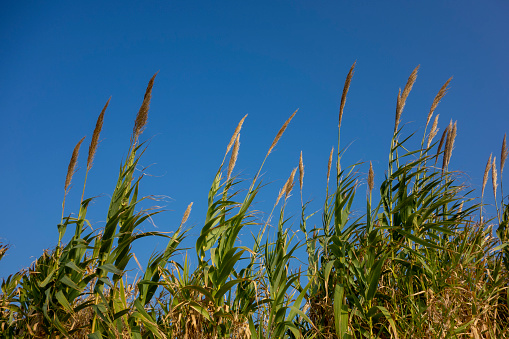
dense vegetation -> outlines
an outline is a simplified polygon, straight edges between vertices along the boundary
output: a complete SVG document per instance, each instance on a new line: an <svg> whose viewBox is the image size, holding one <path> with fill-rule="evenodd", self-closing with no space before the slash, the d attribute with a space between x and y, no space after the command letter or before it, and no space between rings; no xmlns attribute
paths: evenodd
<svg viewBox="0 0 509 339"><path fill-rule="evenodd" d="M451 122L437 141L438 115L433 117L435 109L446 92L449 81L443 85L432 104L420 146L413 150L409 148L416 135L404 136L400 122L405 103L417 76L417 67L397 98L395 125L390 145L387 169L379 187L379 200L373 199L374 173L370 164L364 215L356 220L350 213L357 191L362 163L344 167L340 145L330 153L325 196L321 224L311 226L302 197L304 166L302 157L281 190L270 213L278 215L273 226L258 219L252 206L262 187L260 177L264 161L254 178L246 183L247 190L238 190L240 180L232 174L239 150L240 131L245 117L238 124L210 188L206 216L195 245L197 264L192 268L187 258L194 250L182 250L181 241L189 235L185 226L192 204L188 207L180 224L173 233L142 232L139 226L159 210L140 210L139 203L148 198L138 196L141 176L137 177L136 167L144 149L140 137L146 124L154 77L150 81L134 125L126 160L122 164L103 229L87 231L87 212L91 199L84 199L86 175L79 212L64 216L65 196L58 231L58 244L53 250L44 252L28 269L12 275L2 281L0 299L0 331L3 338L394 338L509 338L508 309L509 258L508 233L509 207L500 188L507 152L505 136L499 161L500 182L497 177L496 161L490 157L484 175L480 204L449 168L457 126ZM133 259L132 244L141 237L163 237L168 240L165 250L152 256L137 281L129 283L125 270ZM300 228L292 229L284 211L296 181L301 191ZM498 216L488 220L482 214L483 191L491 174ZM91 171L107 103L99 117L89 149L86 172ZM238 234L244 227L261 224L250 248L241 245ZM69 189L82 140L74 147L65 182L65 194ZM301 245L307 252L307 268L296 270L293 256ZM354 68L352 65L345 82L339 114L339 129ZM295 114L284 123L267 153L268 158ZM70 228L74 232L67 244L62 240ZM295 232L303 234L304 242L296 242ZM0 260L9 247L0 245ZM180 262L174 254L179 251L186 254Z"/></svg>

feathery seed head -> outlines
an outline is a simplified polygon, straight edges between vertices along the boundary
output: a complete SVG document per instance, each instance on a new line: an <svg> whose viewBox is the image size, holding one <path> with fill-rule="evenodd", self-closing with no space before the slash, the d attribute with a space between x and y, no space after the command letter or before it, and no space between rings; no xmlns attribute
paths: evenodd
<svg viewBox="0 0 509 339"><path fill-rule="evenodd" d="M327 184L328 186L329 180L330 174L332 162L333 155L334 149L334 147L332 147L329 157L328 161L327 178Z"/></svg>
<svg viewBox="0 0 509 339"><path fill-rule="evenodd" d="M438 121L439 115L438 113L435 117L431 130L428 137L427 148L429 148L434 138L437 134L439 129L438 128Z"/></svg>
<svg viewBox="0 0 509 339"><path fill-rule="evenodd" d="M188 220L193 204L193 202L191 202L186 209L186 210L181 221L181 226Z"/></svg>
<svg viewBox="0 0 509 339"><path fill-rule="evenodd" d="M272 143L267 154L268 155L269 155L283 134L286 129L288 125L295 115L297 113L298 109L297 109L283 125L277 134Z"/></svg>
<svg viewBox="0 0 509 339"><path fill-rule="evenodd" d="M240 133L238 133L236 137L231 156L227 172L227 180L229 180L231 176L231 174L233 170L234 169L238 154L240 143Z"/></svg>
<svg viewBox="0 0 509 339"><path fill-rule="evenodd" d="M135 120L135 124L133 128L133 143L136 143L139 137L143 131L145 127L147 122L152 90L155 78L158 73L157 71L150 80L147 87L142 104L139 110Z"/></svg>
<svg viewBox="0 0 509 339"><path fill-rule="evenodd" d="M297 167L293 169L290 176L285 184L285 200L288 198L294 186L294 178L297 168Z"/></svg>
<svg viewBox="0 0 509 339"><path fill-rule="evenodd" d="M302 150L300 154L299 165L299 179L300 189L302 192L303 185L304 169L302 153Z"/></svg>
<svg viewBox="0 0 509 339"><path fill-rule="evenodd" d="M237 126L235 130L227 147L226 155L229 152L232 146L237 138L237 133L238 135L242 127L243 123L247 116L247 113L240 121Z"/></svg>
<svg viewBox="0 0 509 339"><path fill-rule="evenodd" d="M493 157L492 168L492 182L494 197L496 201L497 195L497 178L496 161L496 157Z"/></svg>
<svg viewBox="0 0 509 339"><path fill-rule="evenodd" d="M395 132L396 132L400 122L401 116L409 94L415 82L420 65L418 65L412 72L408 79L404 89L402 93L398 94L397 106L396 113Z"/></svg>
<svg viewBox="0 0 509 339"><path fill-rule="evenodd" d="M276 200L276 204L275 204L276 206L279 202L281 198L285 192L286 191L286 187L284 185L279 191L278 196Z"/></svg>
<svg viewBox="0 0 509 339"><path fill-rule="evenodd" d="M339 117L338 127L341 128L341 125L344 107L345 106L347 94L349 89L352 77L353 77L355 65L356 65L356 60L352 65L346 78L343 90L340 104Z"/></svg>
<svg viewBox="0 0 509 339"><path fill-rule="evenodd" d="M374 187L374 173L372 165L372 163L370 160L370 166L368 176L368 183L369 193L370 195Z"/></svg>
<svg viewBox="0 0 509 339"><path fill-rule="evenodd" d="M454 148L455 139L457 134L457 121L455 121L453 127L452 131L451 140L448 157L448 164L449 164L452 153L452 152Z"/></svg>
<svg viewBox="0 0 509 339"><path fill-rule="evenodd" d="M401 99L401 88L400 88L398 93L397 100L397 106L395 120L395 124L394 133L396 133L400 122L402 110L399 110Z"/></svg>
<svg viewBox="0 0 509 339"><path fill-rule="evenodd" d="M444 97L447 92L449 88L447 87L452 79L452 77L451 76L441 88L435 97L433 102L429 113L427 119L426 125L427 127L429 123L433 114L433 113L443 97Z"/></svg>
<svg viewBox="0 0 509 339"><path fill-rule="evenodd" d="M508 151L506 143L506 134L504 134L504 135L501 152L500 165L500 171L501 177L503 172L503 171L508 154Z"/></svg>
<svg viewBox="0 0 509 339"><path fill-rule="evenodd" d="M481 194L481 199L483 198L484 194L485 187L487 183L489 171L491 167L492 161L492 155L491 153L488 161L489 162L487 162L483 177L482 189Z"/></svg>
<svg viewBox="0 0 509 339"><path fill-rule="evenodd" d="M288 195L291 191L293 187L294 176L297 168L295 168L291 173L289 178L287 180L283 186L280 190L278 196L276 200L276 205L278 204L283 195L285 195L285 200L287 199Z"/></svg>
<svg viewBox="0 0 509 339"><path fill-rule="evenodd" d="M71 182L73 175L74 174L80 147L81 144L85 138L84 136L76 145L73 151L68 168L68 169L65 182L64 190L67 192L69 186Z"/></svg>
<svg viewBox="0 0 509 339"><path fill-rule="evenodd" d="M453 125L452 120L451 120L447 130L449 130L445 143L443 159L442 171L447 170L449 163L455 136L455 128L456 124Z"/></svg>
<svg viewBox="0 0 509 339"><path fill-rule="evenodd" d="M438 160L438 157L440 153L445 140L448 134L451 127L451 125L449 124L444 131L441 137L441 139L438 146L436 155L435 160L435 166Z"/></svg>
<svg viewBox="0 0 509 339"><path fill-rule="evenodd" d="M100 133L101 132L104 118L104 114L106 109L107 108L110 101L111 97L110 97L101 112L97 120L95 128L93 134L91 143L89 147L89 149L87 161L87 170L91 169L93 164L93 160L98 146Z"/></svg>

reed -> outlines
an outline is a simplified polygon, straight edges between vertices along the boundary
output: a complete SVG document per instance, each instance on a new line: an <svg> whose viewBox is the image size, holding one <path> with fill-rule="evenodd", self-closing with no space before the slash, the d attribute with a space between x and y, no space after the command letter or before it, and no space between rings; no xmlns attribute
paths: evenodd
<svg viewBox="0 0 509 339"><path fill-rule="evenodd" d="M271 145L268 150L267 155L269 155L272 151L280 139L291 121L297 112L299 110L296 110L285 122L278 132Z"/></svg>
<svg viewBox="0 0 509 339"><path fill-rule="evenodd" d="M61 219L63 223L64 216L65 204L65 199L68 193L72 179L73 175L74 175L78 157L80 147L82 142L84 141L85 137L83 137L76 145L74 149L73 150L70 161L68 167L65 181L64 190L64 198L62 204L62 215Z"/></svg>

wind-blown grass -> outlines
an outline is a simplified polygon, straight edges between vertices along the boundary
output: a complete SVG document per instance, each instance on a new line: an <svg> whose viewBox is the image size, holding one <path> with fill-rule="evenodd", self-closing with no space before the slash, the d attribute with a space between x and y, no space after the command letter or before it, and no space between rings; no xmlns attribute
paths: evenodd
<svg viewBox="0 0 509 339"><path fill-rule="evenodd" d="M458 181L457 173L449 170L458 126L450 121L439 142L433 141L438 132L438 114L428 135L427 128L438 105L446 94L451 78L442 86L431 105L420 147L412 150L409 143L416 134L405 135L401 126L406 101L417 78L417 66L397 96L395 122L385 174L375 173L370 161L367 179L366 212L356 220L351 213L353 202L365 198L356 194L363 164L341 165L344 150L332 148L327 166L325 194L321 222L312 226L302 197L305 186L303 154L279 193L269 216L279 212L273 226L259 220L252 206L262 188L260 176L264 163L294 118L296 111L284 123L268 149L266 157L245 192L238 189L240 181L233 171L240 149L240 133L246 116L237 125L210 188L205 221L200 227L194 250L197 260L196 268L190 264L193 249L180 249L182 240L189 236L185 227L193 204L189 204L180 223L171 234L141 231L139 226L161 210L139 209L138 204L148 198L138 196L141 177L136 176L135 168L144 151L140 137L147 123L154 76L150 80L134 125L126 160L122 163L103 229L86 232L88 206L92 198L82 199L76 217L65 215L65 201L83 139L74 147L66 179L61 221L58 225L58 246L45 252L27 269L2 280L0 299L0 333L5 338L393 338L509 338L508 284L509 280L509 205L503 196L501 179L507 152L505 135L503 140L499 179L494 158L488 160L482 183L481 204L490 172L497 209L496 218L485 220L472 190ZM132 284L127 281L126 269L134 257L131 244L143 237L162 237L168 241L164 251L154 254L144 266L142 276ZM299 229L294 229L285 213L291 192L300 188L301 211ZM91 168L109 99L98 119L88 154L87 175ZM252 235L252 247L243 246L239 238L242 230L251 225L261 225L259 232ZM340 130L347 95L355 68L354 64L347 75L341 101L338 125ZM295 271L294 256L301 245L307 253L307 267ZM69 243L61 244L68 227L75 227ZM330 180L333 161L336 165L336 180ZM0 243L0 260L9 247ZM296 242L296 232L303 233L303 242ZM180 261L174 255L178 250L184 253ZM374 189L379 190L379 198L373 198ZM443 166L436 168L440 156ZM299 185L295 188L297 169Z"/></svg>

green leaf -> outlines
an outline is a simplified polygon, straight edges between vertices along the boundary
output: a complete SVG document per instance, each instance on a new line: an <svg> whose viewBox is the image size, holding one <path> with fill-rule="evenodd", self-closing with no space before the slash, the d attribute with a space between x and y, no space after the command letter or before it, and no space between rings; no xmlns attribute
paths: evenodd
<svg viewBox="0 0 509 339"><path fill-rule="evenodd" d="M374 296L378 288L379 280L381 274L381 270L385 261L387 257L387 253L386 255L379 259L378 260L375 265L374 269L372 269L369 279L370 279L369 284L369 288L367 292L366 297L367 300L371 300Z"/></svg>
<svg viewBox="0 0 509 339"><path fill-rule="evenodd" d="M61 290L57 292L55 296L59 303L63 306L65 310L71 313L74 313L72 308L68 301Z"/></svg>
<svg viewBox="0 0 509 339"><path fill-rule="evenodd" d="M75 271L81 274L85 273L84 272L84 270L79 268L74 262L75 261L70 261L66 263L65 266L70 268Z"/></svg>
<svg viewBox="0 0 509 339"><path fill-rule="evenodd" d="M81 292L81 290L79 286L74 282L66 275L65 275L60 279L60 283L61 282L66 285L76 290Z"/></svg>
<svg viewBox="0 0 509 339"><path fill-rule="evenodd" d="M439 249L443 250L444 248L442 247L432 243L426 240L419 238L412 234L402 230L398 229L396 231L404 236L409 239L423 246L432 248Z"/></svg>
<svg viewBox="0 0 509 339"><path fill-rule="evenodd" d="M348 326L348 318L349 314L347 305L343 303L344 295L344 286L341 284L336 284L334 291L334 300L333 304L334 314L334 318L336 333L341 339L345 338L345 336Z"/></svg>

